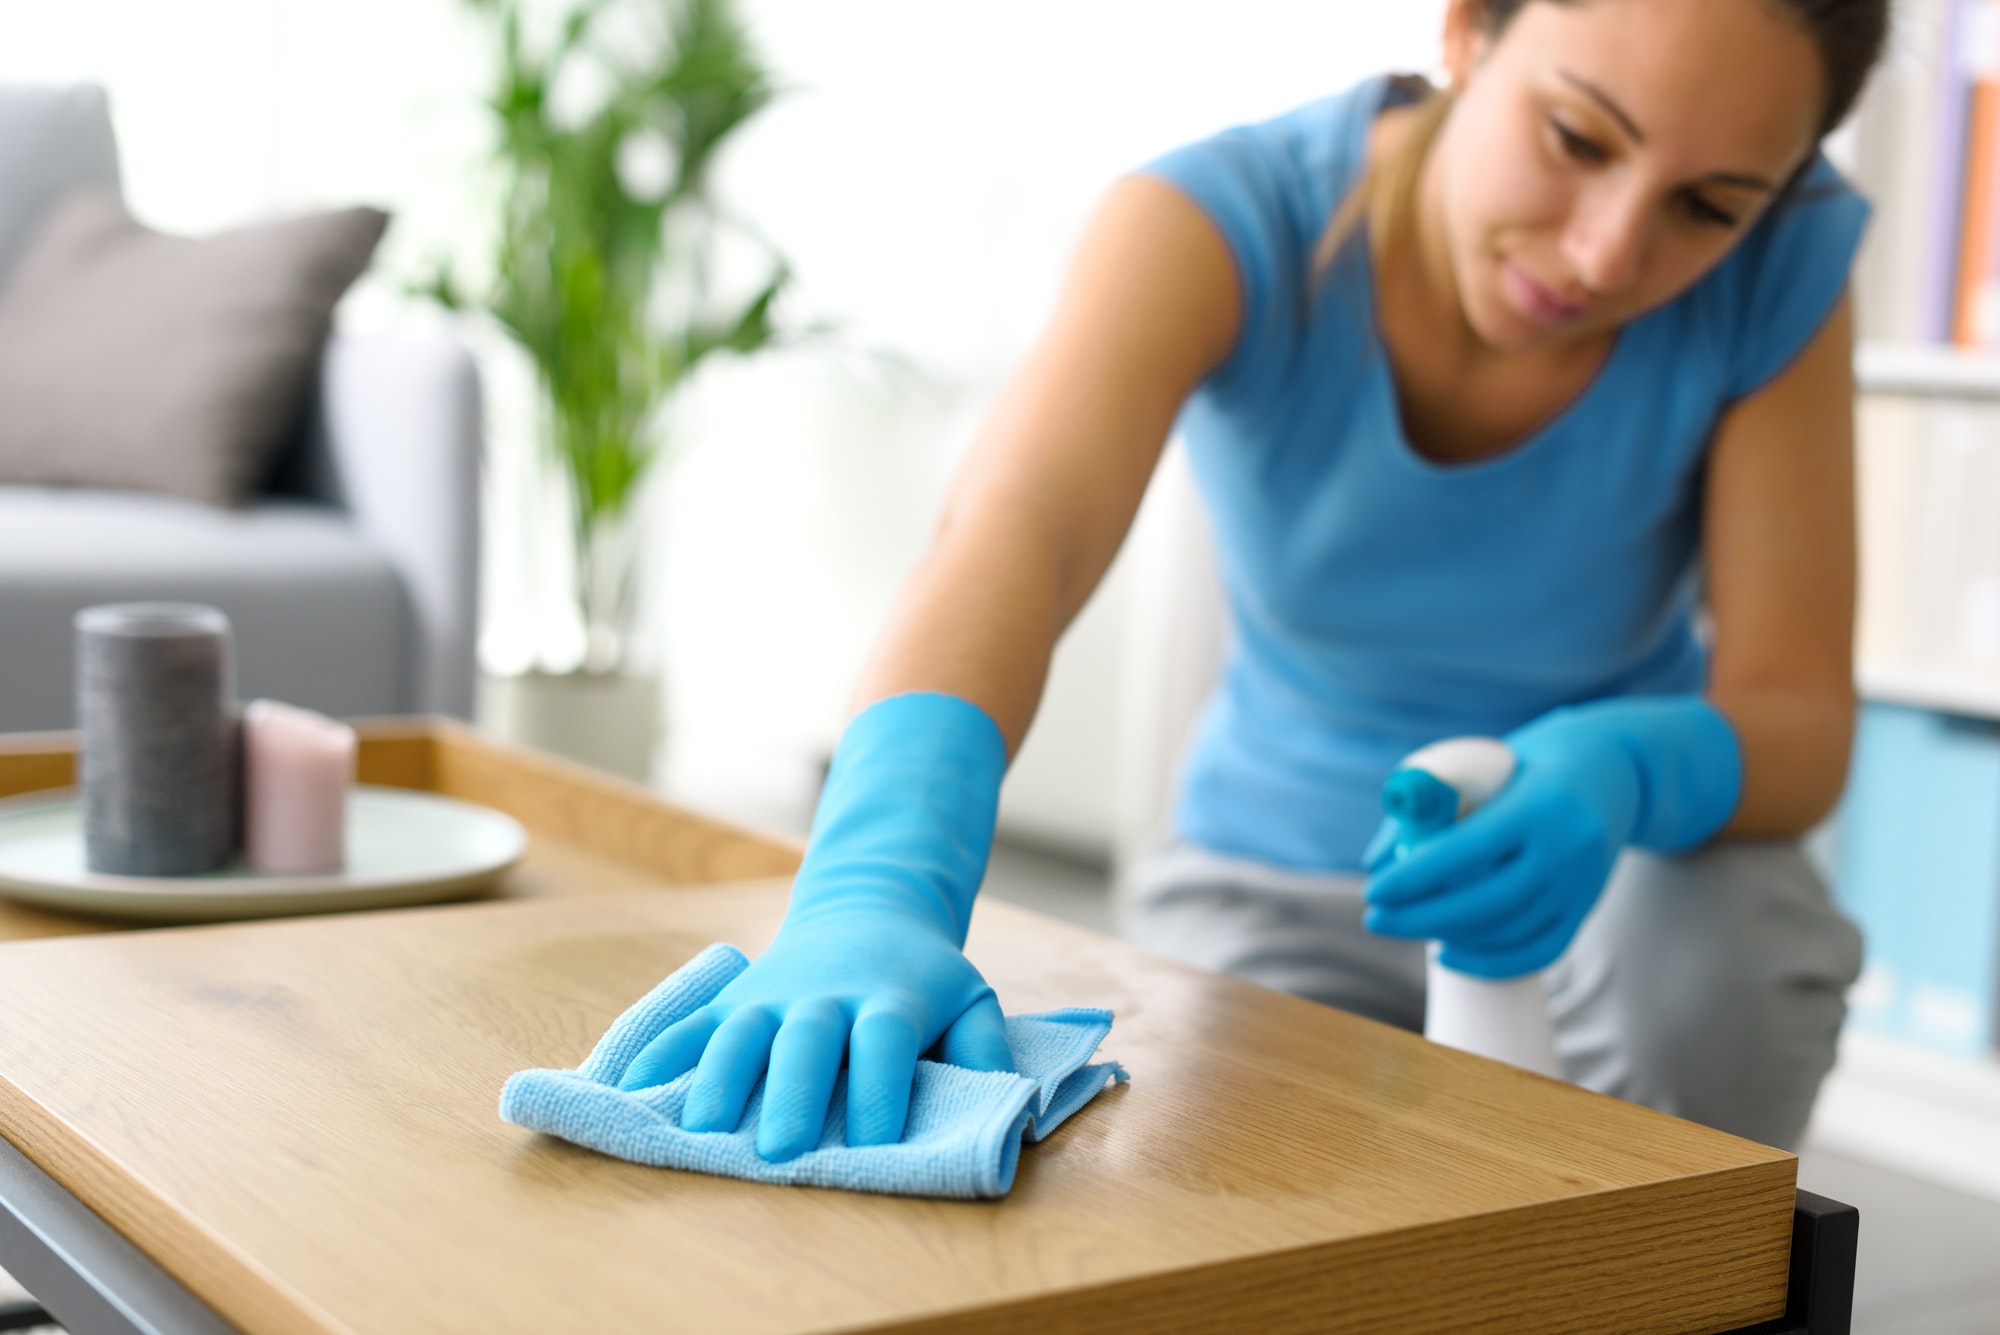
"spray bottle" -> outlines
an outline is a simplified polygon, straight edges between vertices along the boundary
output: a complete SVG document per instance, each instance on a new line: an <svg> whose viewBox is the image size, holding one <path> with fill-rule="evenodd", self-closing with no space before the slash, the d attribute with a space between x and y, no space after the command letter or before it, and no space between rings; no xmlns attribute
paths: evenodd
<svg viewBox="0 0 2000 1335"><path fill-rule="evenodd" d="M1426 1036L1431 1040L1560 1079L1540 972L1498 982L1462 973L1441 964L1439 943L1431 942L1427 950ZM1385 810L1398 827L1398 857L1467 816L1498 794L1514 775L1515 755L1503 741L1484 737L1463 737L1438 742L1410 754L1387 780L1383 792Z"/></svg>

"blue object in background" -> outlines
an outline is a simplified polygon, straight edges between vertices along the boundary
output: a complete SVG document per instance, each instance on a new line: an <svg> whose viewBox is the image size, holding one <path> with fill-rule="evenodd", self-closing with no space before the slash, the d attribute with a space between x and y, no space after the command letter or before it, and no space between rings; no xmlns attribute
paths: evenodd
<svg viewBox="0 0 2000 1335"><path fill-rule="evenodd" d="M1840 813L1836 897L1864 933L1864 972L1849 997L1851 1025L1957 1055L1982 1056L1995 1045L2000 995L2000 724L1905 707L1871 703L1862 710L1847 793Z"/></svg>

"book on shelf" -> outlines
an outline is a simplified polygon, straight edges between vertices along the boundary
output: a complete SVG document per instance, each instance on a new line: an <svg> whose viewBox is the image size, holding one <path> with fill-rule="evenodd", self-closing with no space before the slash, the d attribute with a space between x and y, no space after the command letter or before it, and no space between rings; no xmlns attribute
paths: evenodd
<svg viewBox="0 0 2000 1335"><path fill-rule="evenodd" d="M1896 7L1890 44L1858 108L1853 128L1831 150L1874 207L1855 270L1856 312L1863 337L1894 342L1951 343L1970 348L2000 348L2000 0L1907 0Z"/></svg>
<svg viewBox="0 0 2000 1335"><path fill-rule="evenodd" d="M1960 1057L1990 1056L2000 1033L2000 724L1916 708L1874 703L1864 706L1837 833L1836 898L1863 933L1863 972L1848 996L1851 1027Z"/></svg>
<svg viewBox="0 0 2000 1335"><path fill-rule="evenodd" d="M1863 662L2000 685L2000 517L2000 402L1870 394L1860 400L1856 418L1860 567L1857 655Z"/></svg>
<svg viewBox="0 0 2000 1335"><path fill-rule="evenodd" d="M1853 1027L1957 1056L1991 1054L2000 1035L2000 720L1961 706L1916 707L1875 698L1864 705L1837 829L1834 884L1839 902L1864 931L1864 972L1849 998ZM1856 650L1863 664L1890 665L1961 683L2000 682L2000 403L1990 398L1892 393L1863 395L1856 420L1860 547L1860 607Z"/></svg>
<svg viewBox="0 0 2000 1335"><path fill-rule="evenodd" d="M1967 111L1967 61L1961 53L1972 0L1909 0L1897 6L1890 41L1849 128L1827 148L1872 204L1872 216L1857 259L1854 284L1858 326L1863 337L1892 343L1949 342L1956 282Z"/></svg>
<svg viewBox="0 0 2000 1335"><path fill-rule="evenodd" d="M2000 0L1973 0L1966 21L1961 78L1967 83L1963 188L1951 341L1962 347L1988 347L2000 343L2000 199Z"/></svg>

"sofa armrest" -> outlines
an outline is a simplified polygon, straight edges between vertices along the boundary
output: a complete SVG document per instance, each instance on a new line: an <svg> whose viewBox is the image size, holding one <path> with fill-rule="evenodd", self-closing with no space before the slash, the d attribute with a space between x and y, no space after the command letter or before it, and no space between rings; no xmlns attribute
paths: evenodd
<svg viewBox="0 0 2000 1335"><path fill-rule="evenodd" d="M317 397L307 424L299 482L307 493L347 511L364 537L381 550L402 578L409 599L413 651L406 667L406 704L411 711L471 717L476 659L482 429L479 379L472 355L452 338L334 335L324 354Z"/></svg>

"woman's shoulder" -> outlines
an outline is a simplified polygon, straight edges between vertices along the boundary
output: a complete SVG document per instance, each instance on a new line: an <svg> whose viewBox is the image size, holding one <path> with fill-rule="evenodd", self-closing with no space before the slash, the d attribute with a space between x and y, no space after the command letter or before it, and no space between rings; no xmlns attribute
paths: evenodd
<svg viewBox="0 0 2000 1335"><path fill-rule="evenodd" d="M1676 303L1684 340L1708 353L1725 398L1734 400L1756 391L1779 373L1811 341L1847 289L1850 271L1870 211L1867 202L1823 154L1819 154L1721 263Z"/></svg>
<svg viewBox="0 0 2000 1335"><path fill-rule="evenodd" d="M1261 121L1231 127L1154 159L1140 171L1176 187L1206 215L1228 247L1240 283L1240 326L1234 351L1207 383L1234 392L1246 389L1245 370L1254 366L1257 384L1282 375L1299 336L1303 294L1309 289L1314 250L1336 208L1366 166L1370 126L1402 85L1390 76L1378 76Z"/></svg>
<svg viewBox="0 0 2000 1335"><path fill-rule="evenodd" d="M1296 225L1323 223L1365 165L1368 125L1405 84L1395 76L1379 75L1262 120L1232 126L1159 155L1139 168L1143 173L1164 178L1213 211L1235 204L1252 204L1276 223L1280 216Z"/></svg>

